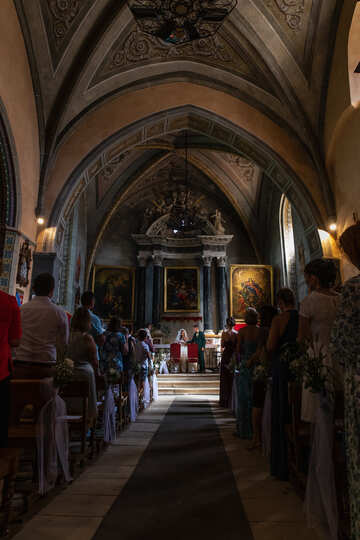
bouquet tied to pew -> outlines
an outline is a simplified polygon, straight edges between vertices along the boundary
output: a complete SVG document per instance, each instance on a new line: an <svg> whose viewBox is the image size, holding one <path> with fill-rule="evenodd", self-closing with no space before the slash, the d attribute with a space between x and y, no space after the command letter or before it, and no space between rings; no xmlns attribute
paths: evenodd
<svg viewBox="0 0 360 540"><path fill-rule="evenodd" d="M53 383L55 388L61 389L72 381L74 376L74 364L73 360L66 356L66 348L57 347L57 354L56 359L54 380Z"/></svg>
<svg viewBox="0 0 360 540"><path fill-rule="evenodd" d="M332 394L334 387L333 372L331 368L327 365L326 358L323 348L316 337L313 339L308 339L301 343L296 343L286 344L281 351L281 361L287 363L289 368L289 380L304 385L304 388L314 393L327 394Z"/></svg>

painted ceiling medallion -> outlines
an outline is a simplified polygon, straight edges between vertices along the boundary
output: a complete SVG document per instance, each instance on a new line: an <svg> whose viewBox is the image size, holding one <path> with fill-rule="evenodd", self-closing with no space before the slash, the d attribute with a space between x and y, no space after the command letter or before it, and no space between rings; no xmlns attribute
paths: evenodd
<svg viewBox="0 0 360 540"><path fill-rule="evenodd" d="M128 0L129 7L136 20L141 31L155 36L166 42L176 44L180 44L214 35L218 31L224 20L231 12L237 4L237 0Z"/></svg>
<svg viewBox="0 0 360 540"><path fill-rule="evenodd" d="M301 28L302 20L302 16L304 12L304 6L305 0L275 0L275 2L281 12L285 15L286 21L288 25L292 30L296 30Z"/></svg>

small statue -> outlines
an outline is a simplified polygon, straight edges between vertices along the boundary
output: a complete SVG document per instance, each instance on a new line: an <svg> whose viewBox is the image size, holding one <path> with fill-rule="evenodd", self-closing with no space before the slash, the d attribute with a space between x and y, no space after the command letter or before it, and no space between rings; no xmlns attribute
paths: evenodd
<svg viewBox="0 0 360 540"><path fill-rule="evenodd" d="M225 229L223 225L223 221L222 216L220 210L216 209L215 213L212 217L214 220L214 224L213 222L216 232L216 234L221 235L225 233Z"/></svg>
<svg viewBox="0 0 360 540"><path fill-rule="evenodd" d="M21 247L19 255L18 269L17 272L16 283L25 288L29 283L29 279L28 277L30 269L32 258L30 246L28 240L26 240Z"/></svg>

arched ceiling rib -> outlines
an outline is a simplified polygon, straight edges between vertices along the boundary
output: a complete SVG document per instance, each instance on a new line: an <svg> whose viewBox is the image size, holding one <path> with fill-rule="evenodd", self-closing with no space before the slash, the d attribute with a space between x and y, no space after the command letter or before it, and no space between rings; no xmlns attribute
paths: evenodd
<svg viewBox="0 0 360 540"><path fill-rule="evenodd" d="M123 0L31 0L15 0L23 24L34 77L35 93L41 97L38 104L44 127L42 183L50 171L49 166L57 144L64 143L58 137L76 119L81 121L81 115L90 115L93 107L98 107L101 100L112 99L114 92L130 91L136 86L158 84L170 80L195 80L197 74L202 84L217 87L248 102L278 123L296 131L300 140L307 144L315 162L321 162L318 137L322 105L324 82L327 78L328 63L332 53L332 37L336 29L336 8L340 0L242 0L224 24L215 47L210 40L206 43L179 47L165 46L150 39L145 39L146 47L136 31L129 11Z"/></svg>

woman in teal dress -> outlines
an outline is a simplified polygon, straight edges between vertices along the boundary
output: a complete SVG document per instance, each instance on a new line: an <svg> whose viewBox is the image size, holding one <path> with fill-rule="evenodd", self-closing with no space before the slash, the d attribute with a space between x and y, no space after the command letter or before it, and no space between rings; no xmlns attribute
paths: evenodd
<svg viewBox="0 0 360 540"><path fill-rule="evenodd" d="M247 308L245 316L245 322L247 326L239 330L237 343L238 367L235 372L235 380L237 395L237 407L236 411L237 427L236 435L243 439L251 439L253 434L252 423L252 374L253 368L248 366L248 361L256 351L261 337L261 330L257 327L258 319L258 314L256 310L252 308Z"/></svg>
<svg viewBox="0 0 360 540"><path fill-rule="evenodd" d="M351 524L350 540L358 540L360 536L360 338L360 274L346 281L343 287L340 307L333 328L331 342L331 351L334 357L340 359L344 369L344 394L345 416L345 437L347 460L347 469ZM340 245L354 266L360 270L360 221L356 225L349 227L340 238Z"/></svg>

